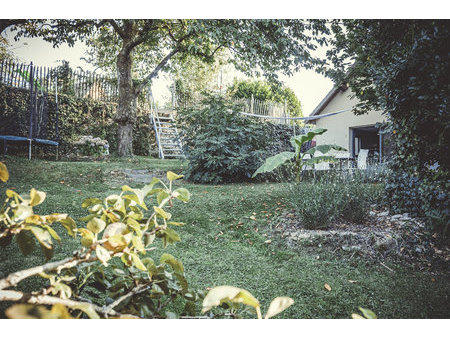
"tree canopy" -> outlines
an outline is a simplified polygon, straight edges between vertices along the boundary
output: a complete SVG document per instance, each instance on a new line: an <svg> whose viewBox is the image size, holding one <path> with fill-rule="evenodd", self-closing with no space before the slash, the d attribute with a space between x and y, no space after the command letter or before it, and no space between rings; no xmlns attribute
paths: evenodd
<svg viewBox="0 0 450 338"><path fill-rule="evenodd" d="M259 80L238 80L236 78L232 85L227 90L228 94L235 98L249 98L253 97L258 100L279 102L284 104L286 102L288 109L292 116L303 116L302 113L301 103L295 94L290 88L277 83L271 83L267 81Z"/></svg>

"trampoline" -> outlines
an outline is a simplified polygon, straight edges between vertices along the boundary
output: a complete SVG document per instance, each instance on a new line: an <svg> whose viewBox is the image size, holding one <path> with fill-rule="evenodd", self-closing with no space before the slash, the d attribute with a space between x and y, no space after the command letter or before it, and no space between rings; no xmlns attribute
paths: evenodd
<svg viewBox="0 0 450 338"><path fill-rule="evenodd" d="M41 77L35 75L39 71L31 63L29 67L29 71L21 71L21 76L26 78L27 81L20 81L27 86L19 86L19 88L24 88L29 90L29 109L28 114L29 118L28 125L28 136L14 135L0 135L0 138L3 142L3 157L5 158L7 154L8 142L24 142L28 143L28 159L32 158L32 144L38 144L56 146L56 159L58 159L59 146L58 103L57 75L55 73L55 84L54 88L55 100L55 107L56 111L54 124L55 130L55 139L48 138L48 134L49 116L48 112L49 104L48 96L49 88L48 82L51 78L50 72L44 77L44 81L47 80L47 91L45 91L45 87L42 83L42 68L41 71ZM13 86L13 81L11 80L11 86ZM10 78L13 75L9 74ZM8 81L5 82L8 86ZM3 63L2 68L3 71Z"/></svg>

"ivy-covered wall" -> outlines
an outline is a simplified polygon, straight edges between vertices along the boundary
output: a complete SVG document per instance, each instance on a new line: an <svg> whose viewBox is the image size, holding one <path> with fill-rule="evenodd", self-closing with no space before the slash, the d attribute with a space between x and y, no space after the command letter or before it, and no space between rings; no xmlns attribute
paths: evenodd
<svg viewBox="0 0 450 338"><path fill-rule="evenodd" d="M60 147L60 154L68 154L73 150L71 143L82 135L90 135L108 140L110 147L110 152L115 152L117 148L117 124L112 120L116 110L116 104L72 97L64 94L58 94L58 100ZM29 104L30 98L28 90L0 85L0 135L28 136L29 122ZM134 140L133 147L135 155L151 155L156 149L154 134L147 112L140 110L134 131ZM56 103L54 94L49 94L48 101L48 139L56 139ZM8 142L9 153L25 151L23 145L16 144ZM55 152L51 147L41 147L45 151Z"/></svg>

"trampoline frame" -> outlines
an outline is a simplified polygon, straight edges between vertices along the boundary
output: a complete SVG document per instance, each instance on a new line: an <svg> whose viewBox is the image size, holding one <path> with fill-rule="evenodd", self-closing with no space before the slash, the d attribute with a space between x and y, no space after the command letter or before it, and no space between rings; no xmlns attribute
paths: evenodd
<svg viewBox="0 0 450 338"><path fill-rule="evenodd" d="M9 135L0 135L0 140L3 140L3 158L5 158L7 153L7 141L18 142L28 142L28 159L31 160L32 156L32 146L33 142L39 144L44 144L54 146L56 146L56 159L58 159L59 153L59 122L58 99L58 82L57 73L55 76L55 91L56 113L56 135L57 141L47 139L35 138L33 136L33 119L36 113L36 105L33 104L33 97L34 77L33 79L34 71L33 65L34 64L30 63L30 74L29 78L30 92L30 103L29 107L30 119L29 124L28 137Z"/></svg>

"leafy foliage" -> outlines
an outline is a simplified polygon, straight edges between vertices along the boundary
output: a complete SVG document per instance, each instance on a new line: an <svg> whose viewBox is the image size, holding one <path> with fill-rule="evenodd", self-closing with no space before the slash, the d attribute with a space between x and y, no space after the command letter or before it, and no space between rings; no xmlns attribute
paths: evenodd
<svg viewBox="0 0 450 338"><path fill-rule="evenodd" d="M179 235L171 227L184 225L173 221L170 213L164 209L176 199L186 203L190 198L190 193L184 188L172 189L172 181L183 177L172 172L167 172L168 185L156 178L141 189L134 189L123 185L121 195L110 195L103 200L96 198L88 198L81 205L90 213L79 221L86 222L85 227L79 227L75 221L66 214L36 215L32 208L44 202L46 193L32 189L28 199L11 190L6 191L7 198L0 211L0 240L2 246L7 246L14 237L24 255L32 251L35 243L33 237L37 239L47 259L53 258L53 240L62 240L52 227L53 223L59 222L65 227L69 235L79 239L82 246L71 258L38 268L15 273L0 281L0 295L2 300L8 300L8 292L2 289L16 286L19 281L37 274L48 281L49 286L44 290L40 301L29 301L41 304L59 304L50 310L40 306L34 309L27 305L16 305L7 310L6 314L12 318L69 318L80 310L92 318L99 318L98 312L105 316L124 313L128 316L147 317L173 317L163 311L168 303L180 298L185 299L185 314L195 315L195 302L201 299L202 295L189 288L182 263L170 254L164 252L157 265L151 257L144 257L156 238L162 240L164 247L180 240ZM80 302L65 302L74 296L79 297L84 287L92 282L117 300L102 307ZM146 197L153 197L155 203L150 216L144 215L148 209ZM9 175L3 163L0 167L1 180L6 181ZM111 265L113 271L108 273L104 268ZM46 302L46 295L57 296ZM94 263L84 265L85 261Z"/></svg>
<svg viewBox="0 0 450 338"><path fill-rule="evenodd" d="M336 68L330 73L336 81L347 81L360 102L354 110L358 115L373 109L384 111L388 116L389 122L387 130L390 134L394 146L391 164L392 174L387 185L387 192L394 212L409 212L413 214L426 216L429 222L440 232L447 232L450 223L449 188L449 162L448 158L449 146L448 81L449 55L448 50L449 26L447 20L345 20L342 27L339 22L332 23L332 28L335 33L333 48L327 53Z"/></svg>
<svg viewBox="0 0 450 338"><path fill-rule="evenodd" d="M280 142L284 135L293 133L287 126L284 130L247 118L239 114L239 107L228 103L224 98L219 96L210 95L203 101L204 107L193 107L180 110L179 118L189 163L186 174L186 178L195 182L208 183L217 183L247 180L264 157L281 147L291 147ZM276 131L281 131L278 136L274 135Z"/></svg>
<svg viewBox="0 0 450 338"><path fill-rule="evenodd" d="M377 315L372 311L371 310L360 307L359 308L360 312L361 310L362 316L353 312L352 317L354 319L377 319Z"/></svg>
<svg viewBox="0 0 450 338"><path fill-rule="evenodd" d="M270 83L266 81L239 80L235 79L232 85L227 89L227 93L234 98L246 98L248 99L252 97L259 100L266 101L272 101L282 103L286 101L288 110L292 116L303 116L302 112L301 103L293 91L289 87L283 86L277 83Z"/></svg>

